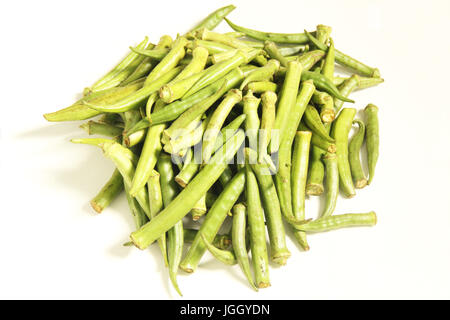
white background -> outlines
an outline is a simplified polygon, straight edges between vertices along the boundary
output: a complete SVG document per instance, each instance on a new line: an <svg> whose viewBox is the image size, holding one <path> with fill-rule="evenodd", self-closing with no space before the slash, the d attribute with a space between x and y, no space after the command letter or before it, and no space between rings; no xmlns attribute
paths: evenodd
<svg viewBox="0 0 450 320"><path fill-rule="evenodd" d="M220 1L14 1L2 2L0 10L1 56L0 177L1 193L0 238L0 298L121 298L156 299L177 298L169 283L156 246L146 251L120 247L134 228L125 199L121 198L99 216L88 205L90 199L110 176L114 166L92 147L70 144L70 138L86 136L77 123L47 123L41 115L69 105L80 96L82 89L95 81L125 55L129 45L135 45L147 34L154 43L164 34L183 33L211 11L230 2ZM320 23L332 26L336 48L379 68L386 82L381 86L352 94L359 109L371 102L380 107L381 152L374 183L349 200L339 199L337 213L377 211L380 223L374 228L350 229L309 236L311 252L300 252L292 240L288 243L293 255L284 268L271 267L272 287L255 294L246 284L238 267L225 267L207 255L194 275L179 274L179 282L185 297L190 299L237 298L251 299L450 298L450 166L449 43L448 39L450 2L445 0L423 1L368 1L352 0L330 1L233 1L237 8L229 17L236 23L261 30L284 32L302 32L304 28L312 30ZM316 217L317 199L307 202L308 216ZM229 30L224 23L218 30Z"/></svg>

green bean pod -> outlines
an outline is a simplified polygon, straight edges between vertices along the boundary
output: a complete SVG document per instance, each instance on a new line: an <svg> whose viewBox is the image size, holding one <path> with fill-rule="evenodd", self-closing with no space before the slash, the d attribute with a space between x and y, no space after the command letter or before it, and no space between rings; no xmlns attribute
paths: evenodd
<svg viewBox="0 0 450 320"><path fill-rule="evenodd" d="M217 138L219 132L227 116L235 105L242 100L242 95L241 90L233 89L229 91L224 99L214 111L209 122L207 126L203 137L202 152L202 163L208 163L214 150L215 142Z"/></svg>
<svg viewBox="0 0 450 320"><path fill-rule="evenodd" d="M354 74L348 79L339 87L340 93L341 95L346 97L354 90L358 87L359 83L359 76ZM334 104L334 106L336 114L340 111L344 103L343 101L339 99L335 99Z"/></svg>
<svg viewBox="0 0 450 320"><path fill-rule="evenodd" d="M203 47L207 49L210 55L214 55L214 54L227 52L232 50L235 48L216 42L212 41L202 40L197 39L193 41L189 45L188 43L188 47L192 49L192 50L199 46Z"/></svg>
<svg viewBox="0 0 450 320"><path fill-rule="evenodd" d="M367 180L363 171L360 158L360 152L362 145L364 141L365 131L365 126L363 121L356 119L352 122L358 124L359 130L355 134L350 141L348 147L349 151L349 160L352 177L356 188L360 189L365 187L367 184Z"/></svg>
<svg viewBox="0 0 450 320"><path fill-rule="evenodd" d="M275 142L272 138L269 148L271 154L277 151L279 147L279 141L282 141L284 136L284 132L288 121L291 116L292 110L296 103L295 100L297 96L300 80L302 73L302 66L299 62L293 61L288 64L286 77L280 95L274 126L273 128L278 135L279 140Z"/></svg>
<svg viewBox="0 0 450 320"><path fill-rule="evenodd" d="M258 144L258 130L260 126L260 122L258 114L258 110L261 99L257 98L253 95L252 91L249 90L243 99L244 106L243 109L243 113L246 115L245 126L246 133L249 141L249 145L253 150L257 150Z"/></svg>
<svg viewBox="0 0 450 320"><path fill-rule="evenodd" d="M215 82L192 95L186 98L173 102L169 104L162 110L157 111L153 112L150 116L150 121L153 125L170 121L175 120L178 116L191 107L215 93L223 84L224 79L220 79ZM243 78L244 74L240 68L235 68L226 75L225 78L227 84L226 87L226 91L238 85Z"/></svg>
<svg viewBox="0 0 450 320"><path fill-rule="evenodd" d="M94 198L90 202L92 207L97 213L101 213L124 189L123 180L122 176L119 171L115 169L111 177Z"/></svg>
<svg viewBox="0 0 450 320"><path fill-rule="evenodd" d="M130 83L145 76L146 77L152 69L158 62L157 60L147 57L145 57L142 61L136 68L128 77L128 78L121 83L121 85L129 84ZM173 42L172 37L165 35L160 38L158 44L153 48L158 49L163 49L170 48Z"/></svg>
<svg viewBox="0 0 450 320"><path fill-rule="evenodd" d="M261 81L257 82L252 82L248 84L247 85L247 90L251 90L252 91L256 94L261 93L268 91L276 92L278 88L277 84L269 81Z"/></svg>
<svg viewBox="0 0 450 320"><path fill-rule="evenodd" d="M179 264L181 260L183 251L183 242L184 238L183 233L183 224L180 219L167 233L167 246L169 270L169 275L172 283L177 292L182 295L178 285L176 277ZM164 208L167 208L169 205L177 195L179 191L178 186L175 182L171 156L166 154L161 153L157 163L157 167L160 177L162 197Z"/></svg>
<svg viewBox="0 0 450 320"><path fill-rule="evenodd" d="M322 74L328 79L332 81L334 80L335 60L335 55L334 42L330 37L330 45L327 51L327 53L324 64L322 70Z"/></svg>
<svg viewBox="0 0 450 320"><path fill-rule="evenodd" d="M104 76L92 85L90 89L87 89L91 92L100 91L103 89L107 89L107 84L112 81L125 70L131 66L139 57L139 55L131 51L126 57L109 72ZM137 49L141 49L145 48L148 42L148 38L146 37L142 42L138 44Z"/></svg>
<svg viewBox="0 0 450 320"><path fill-rule="evenodd" d="M325 206L321 215L321 217L326 217L332 215L335 209L337 200L339 193L339 175L337 158L336 154L326 153L322 158L325 165L326 179L326 195Z"/></svg>
<svg viewBox="0 0 450 320"><path fill-rule="evenodd" d="M238 51L233 57L229 59L216 64L210 67L203 72L201 78L184 94L183 99L188 97L205 87L221 78L226 74L235 68L239 66L247 61L247 55L242 51Z"/></svg>
<svg viewBox="0 0 450 320"><path fill-rule="evenodd" d="M106 90L102 92L95 92L79 100L72 105L68 107L52 113L44 114L44 118L48 121L54 122L83 120L91 118L100 114L101 112L91 108L84 104L85 102L106 105L115 103L138 91L142 88L143 83L142 81L138 81L123 87L118 87Z"/></svg>
<svg viewBox="0 0 450 320"><path fill-rule="evenodd" d="M246 208L244 204L238 202L233 208L232 233L232 243L234 252L239 265L251 287L257 291L258 291L257 287L256 287L251 273L250 264L247 251L246 240Z"/></svg>
<svg viewBox="0 0 450 320"><path fill-rule="evenodd" d="M156 217L140 229L131 234L131 239L136 246L141 249L145 249L153 242L172 227L186 215L192 208L195 204L217 180L228 165L228 163L234 156L244 141L245 135L242 131L238 131L221 149L217 151L211 160L194 178L169 205Z"/></svg>
<svg viewBox="0 0 450 320"><path fill-rule="evenodd" d="M275 186L268 166L266 162L260 164L256 162L257 155L253 150L246 148L244 152L247 160L256 176L258 180L263 203L264 213L266 220L270 243L270 254L271 260L280 265L285 265L287 260L291 254L287 248L285 238L285 231L281 213L280 204Z"/></svg>
<svg viewBox="0 0 450 320"><path fill-rule="evenodd" d="M311 130L314 133L320 137L330 142L334 142L334 139L329 136L328 131L323 124L320 116L317 110L317 109L310 105L308 105L305 110L303 120L304 118L305 123Z"/></svg>
<svg viewBox="0 0 450 320"><path fill-rule="evenodd" d="M176 78L169 83L165 85L160 88L159 93L160 99L166 103L170 103L177 99L181 98L198 80L202 75L201 71L204 69L207 60L208 54L207 48L200 47L196 47L192 53L193 57L191 61Z"/></svg>
<svg viewBox="0 0 450 320"><path fill-rule="evenodd" d="M313 145L311 148L311 152L310 156L308 174L307 172L306 195L312 195L316 196L321 195L324 191L323 181L324 177L325 168L322 162L322 155L327 152Z"/></svg>
<svg viewBox="0 0 450 320"><path fill-rule="evenodd" d="M355 194L355 190L352 178L351 173L348 155L348 137L352 124L352 122L356 113L356 109L352 108L344 108L334 122L331 132L331 136L335 139L336 143L336 153L338 160L338 164L340 181L340 185L342 190L347 197L353 197Z"/></svg>
<svg viewBox="0 0 450 320"><path fill-rule="evenodd" d="M305 109L308 104L315 89L312 81L305 81L302 85L300 92L297 97L295 105L289 116L289 122L287 123L285 135L282 137L279 152L279 168L277 173L275 176L276 186L283 215L288 219L294 219L292 205L291 180L291 154L292 144L296 134L297 129Z"/></svg>
<svg viewBox="0 0 450 320"><path fill-rule="evenodd" d="M349 68L359 73L364 76L371 77L379 78L380 76L379 70L376 68L372 68L347 55L336 49L335 50L335 59L337 63L341 65ZM310 34L305 30L305 34L312 43L320 49L327 52L327 45L317 40L314 36Z"/></svg>
<svg viewBox="0 0 450 320"><path fill-rule="evenodd" d="M135 223L136 229L138 229L143 225L149 220L146 215L146 214L141 207L135 198L131 197L131 196L128 191L128 187L126 184L124 188L125 190L126 196L129 207Z"/></svg>
<svg viewBox="0 0 450 320"><path fill-rule="evenodd" d="M174 137L177 131L185 129L187 125L206 112L217 100L221 98L226 91L227 87L227 82L225 78L219 88L215 93L191 107L182 114L173 122L169 128L164 131L164 135L169 138Z"/></svg>
<svg viewBox="0 0 450 320"><path fill-rule="evenodd" d="M328 93L332 96L346 102L354 103L354 100L352 100L342 95L339 90L333 83L332 81L322 75L323 74L308 71L304 71L302 74L302 81L311 80L313 80L315 85L319 90L324 91Z"/></svg>
<svg viewBox="0 0 450 320"><path fill-rule="evenodd" d="M228 36L227 35L211 31L205 28L203 28L196 31L196 37L199 39L212 41L224 44L233 48L240 49L244 49L249 48L248 44L236 38Z"/></svg>
<svg viewBox="0 0 450 320"><path fill-rule="evenodd" d="M298 131L294 141L294 150L292 160L292 174L291 178L292 186L292 197L293 211L295 219L301 221L305 219L305 201L306 183L308 168L309 150L310 148L311 132L307 131ZM304 232L294 231L294 235L297 241L306 252L310 249Z"/></svg>
<svg viewBox="0 0 450 320"><path fill-rule="evenodd" d="M122 133L123 129L109 124L99 123L91 120L84 124L79 127L83 129L90 135L101 135L111 137L117 137L121 135L122 135Z"/></svg>
<svg viewBox="0 0 450 320"><path fill-rule="evenodd" d="M206 247L211 254L218 260L223 263L227 265L233 265L237 264L237 260L235 255L233 251L220 249L214 246L213 244L206 240L205 236L201 233L201 237Z"/></svg>
<svg viewBox="0 0 450 320"><path fill-rule="evenodd" d="M322 232L334 230L348 227L363 226L372 226L376 225L377 221L376 212L372 211L368 213L354 214L344 214L325 217L303 224L297 225L296 228L303 231L308 232Z"/></svg>
<svg viewBox="0 0 450 320"><path fill-rule="evenodd" d="M246 165L245 169L246 185L246 197L248 212L248 221L250 232L250 241L254 275L257 288L265 288L270 286L268 262L268 253L266 244L264 215L259 194L258 184L255 176L249 165Z"/></svg>
<svg viewBox="0 0 450 320"><path fill-rule="evenodd" d="M162 133L166 127L164 123L162 124L154 125L148 130L141 153L139 160L137 164L136 171L133 178L132 185L130 192L133 196L143 188L147 182L156 164L158 158L162 149L161 138ZM164 104L161 100L158 100L155 109L163 108Z"/></svg>
<svg viewBox="0 0 450 320"><path fill-rule="evenodd" d="M261 123L259 135L258 160L259 163L263 163L263 159L267 154L267 150L271 137L271 133L274 125L276 113L276 107L277 95L272 91L268 91L261 94L262 106L262 110Z"/></svg>
<svg viewBox="0 0 450 320"><path fill-rule="evenodd" d="M230 245L232 242L231 236L228 234L217 234L212 243L214 246L220 249L227 249ZM197 235L199 230L185 228L184 231L184 243L192 243Z"/></svg>
<svg viewBox="0 0 450 320"><path fill-rule="evenodd" d="M160 175L157 171L153 170L148 180L147 186L148 190L149 198L149 206L151 219L153 219L164 207L161 186L160 179ZM165 265L168 266L166 233L164 234L157 240L161 251Z"/></svg>
<svg viewBox="0 0 450 320"><path fill-rule="evenodd" d="M160 78L176 67L179 61L184 57L185 53L185 47L187 44L187 39L183 37L178 37L174 42L171 49L167 55L156 65L147 77L144 84L144 87L151 85L154 81Z"/></svg>
<svg viewBox="0 0 450 320"><path fill-rule="evenodd" d="M283 67L287 67L289 61L279 52L278 48L274 42L270 41L265 41L264 45L264 49L269 55L272 59L274 59L278 60Z"/></svg>
<svg viewBox="0 0 450 320"><path fill-rule="evenodd" d="M366 140L367 154L369 173L369 177L368 184L370 184L374 177L376 165L378 159L379 153L379 130L378 111L378 107L370 103L364 110L365 115L366 119Z"/></svg>
<svg viewBox="0 0 450 320"><path fill-rule="evenodd" d="M197 30L197 29L206 28L210 30L213 30L226 16L236 8L234 5L229 5L223 7L216 10L210 14L203 20L193 28L192 27L191 32Z"/></svg>
<svg viewBox="0 0 450 320"><path fill-rule="evenodd" d="M189 273L194 272L206 250L205 245L201 238L202 234L208 242L213 240L231 209L243 191L245 184L245 175L243 170L240 170L226 186L213 205L210 209L201 227L186 255L180 265L183 270ZM198 175L202 174L209 165L207 165L201 170L197 176L188 186L188 187L197 179ZM241 136L244 137L244 133L242 132ZM241 141L242 144L243 139Z"/></svg>
<svg viewBox="0 0 450 320"><path fill-rule="evenodd" d="M268 40L279 43L298 44L304 44L309 41L307 36L303 33L285 34L287 33L272 33L259 31L246 28L236 25L226 18L223 18L233 30L244 33L248 36L255 39L263 41Z"/></svg>
<svg viewBox="0 0 450 320"><path fill-rule="evenodd" d="M270 79L274 76L272 75L279 69L280 65L279 61L271 58L265 66L257 69L251 72L244 80L241 84L240 89L241 90L243 90L250 82L271 80Z"/></svg>
<svg viewBox="0 0 450 320"><path fill-rule="evenodd" d="M313 66L325 56L325 52L321 50L313 50L315 51L310 51L302 55L297 58L297 61L301 63L303 67L303 70L306 71L310 70Z"/></svg>
<svg viewBox="0 0 450 320"><path fill-rule="evenodd" d="M181 71L181 67L177 67L169 71L150 84L144 87L122 99L113 103L104 105L102 104L94 104L90 102L83 101L83 103L89 107L101 112L114 112L112 113L124 112L136 108L146 101L147 98L153 93L158 91L160 87L170 81Z"/></svg>

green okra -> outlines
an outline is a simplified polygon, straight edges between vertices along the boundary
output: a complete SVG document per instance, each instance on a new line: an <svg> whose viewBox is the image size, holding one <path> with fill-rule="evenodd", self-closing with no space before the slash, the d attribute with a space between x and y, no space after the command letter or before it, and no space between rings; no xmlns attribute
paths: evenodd
<svg viewBox="0 0 450 320"><path fill-rule="evenodd" d="M347 97L352 91L358 87L359 83L359 76L357 75L352 75L350 78L345 81L344 82L339 88L340 94L345 97ZM335 111L336 115L341 109L344 103L345 102L339 99L335 99L334 104Z"/></svg>
<svg viewBox="0 0 450 320"><path fill-rule="evenodd" d="M269 55L272 59L274 59L278 60L283 67L287 67L289 61L278 51L278 48L274 42L270 41L265 41L264 45L264 49Z"/></svg>
<svg viewBox="0 0 450 320"><path fill-rule="evenodd" d="M322 74L327 78L332 81L334 80L335 60L335 55L334 42L330 37L330 45L327 51L327 53L324 64L322 70Z"/></svg>
<svg viewBox="0 0 450 320"><path fill-rule="evenodd" d="M306 194L311 195L317 196L322 194L324 190L323 182L325 169L322 160L322 155L327 152L313 145L312 144L310 156L308 174L307 173Z"/></svg>
<svg viewBox="0 0 450 320"><path fill-rule="evenodd" d="M140 55L152 58L156 60L161 60L167 55L170 50L167 48L161 48L145 49L141 49L130 47L130 50Z"/></svg>
<svg viewBox="0 0 450 320"><path fill-rule="evenodd" d="M256 151L258 148L258 130L260 126L260 120L258 115L258 111L261 99L257 98L253 95L252 91L249 90L243 99L244 106L243 108L243 112L246 116L245 123L245 127L246 133L248 137L249 142L249 146Z"/></svg>
<svg viewBox="0 0 450 320"><path fill-rule="evenodd" d="M119 171L115 169L111 177L94 198L90 202L92 207L97 213L101 213L124 189L123 180L122 176Z"/></svg>
<svg viewBox="0 0 450 320"><path fill-rule="evenodd" d="M322 232L334 230L348 227L363 226L372 226L376 225L377 221L376 212L372 211L368 213L352 214L344 214L325 217L306 223L297 225L296 228L303 231L308 232Z"/></svg>
<svg viewBox="0 0 450 320"><path fill-rule="evenodd" d="M132 82L145 76L146 77L152 69L158 62L158 61L148 57L145 57L142 61L130 75L120 84L123 85L128 84ZM165 35L160 38L158 44L153 48L158 49L166 49L170 47L173 42L172 37Z"/></svg>
<svg viewBox="0 0 450 320"><path fill-rule="evenodd" d="M360 120L356 119L352 122L358 124L359 128L355 134L350 141L348 147L348 154L351 172L352 178L354 182L356 188L360 189L365 187L367 184L367 180L363 171L360 158L360 152L362 145L364 141L365 131L365 124Z"/></svg>
<svg viewBox="0 0 450 320"><path fill-rule="evenodd" d="M276 109L277 95L272 91L268 91L261 94L262 108L261 124L260 128L258 144L258 162L262 163L264 158L267 154L267 150L271 137L271 133L274 125L276 113Z"/></svg>
<svg viewBox="0 0 450 320"><path fill-rule="evenodd" d="M376 68L372 68L347 55L336 49L335 50L335 59L337 63L341 65L357 72L364 76L371 77L379 78L380 76L379 70ZM327 52L327 45L319 41L311 34L306 31L305 32L306 35L311 42L320 49Z"/></svg>
<svg viewBox="0 0 450 320"><path fill-rule="evenodd" d="M203 40L207 40L216 42L238 49L242 49L251 48L246 43L239 39L222 34L212 31L209 30L205 28L204 28L197 30L196 35L197 38Z"/></svg>
<svg viewBox="0 0 450 320"><path fill-rule="evenodd" d="M220 79L215 82L204 88L192 95L186 98L173 102L169 104L162 110L157 111L153 112L150 116L149 125L150 123L153 125L166 122L171 121L175 119L181 114L188 109L194 105L205 99L213 94L222 86L224 79ZM240 68L236 68L231 71L224 77L227 82L226 91L238 85L243 78L244 74Z"/></svg>
<svg viewBox="0 0 450 320"><path fill-rule="evenodd" d="M210 30L213 30L226 16L236 8L234 5L230 5L223 7L216 10L210 14L203 20L193 28L192 27L191 32L197 30L197 29L206 28Z"/></svg>
<svg viewBox="0 0 450 320"><path fill-rule="evenodd" d="M336 154L326 153L322 158L325 166L326 178L325 182L326 186L326 195L325 206L321 215L321 217L326 217L332 215L335 209L337 200L339 193L339 175L337 158Z"/></svg>
<svg viewBox="0 0 450 320"><path fill-rule="evenodd" d="M303 120L304 118L305 123L311 130L314 133L320 137L330 142L334 142L334 139L329 136L328 131L323 124L320 116L317 110L317 109L310 105L308 105L305 110Z"/></svg>
<svg viewBox="0 0 450 320"><path fill-rule="evenodd" d="M207 49L200 47L196 47L192 53L193 57L190 63L182 70L178 76L174 78L171 82L163 86L159 90L159 95L160 99L166 103L170 103L182 97L198 80L202 75L201 71L204 69L208 55Z"/></svg>
<svg viewBox="0 0 450 320"><path fill-rule="evenodd" d="M252 256L253 268L256 286L259 288L265 288L270 286L268 262L268 252L266 244L265 230L264 215L259 194L259 187L255 176L249 165L247 163L245 167L246 188L245 192L248 212L248 222L250 233L250 243Z"/></svg>
<svg viewBox="0 0 450 320"><path fill-rule="evenodd" d="M186 272L191 273L195 271L200 261L206 250L204 243L201 238L201 234L205 237L207 241L212 241L218 232L229 212L243 191L245 184L245 174L243 170L240 170L227 185L217 199L214 204L210 209L207 216L186 255L181 263L180 267ZM242 143L245 136L241 131ZM200 174L210 165L208 165L198 174Z"/></svg>
<svg viewBox="0 0 450 320"><path fill-rule="evenodd" d="M182 37L178 37L174 42L171 49L167 54L153 69L147 77L145 81L144 86L145 87L152 85L154 81L159 79L163 76L168 73L177 66L178 62L184 57L185 53L185 48L188 42L186 38ZM158 87L161 87L164 83Z"/></svg>
<svg viewBox="0 0 450 320"><path fill-rule="evenodd" d="M84 129L89 135L101 135L111 137L117 137L121 135L122 135L123 128L117 127L113 125L101 123L90 120L86 123L80 126L80 128Z"/></svg>
<svg viewBox="0 0 450 320"><path fill-rule="evenodd" d="M304 44L309 41L307 36L303 33L285 34L287 33L275 33L263 32L242 27L235 24L226 18L223 18L233 30L244 33L248 36L255 39L263 41L268 40L278 43Z"/></svg>
<svg viewBox="0 0 450 320"><path fill-rule="evenodd" d="M148 192L149 196L149 206L151 219L153 219L164 207L161 187L160 178L160 174L155 170L153 170L148 180L147 185ZM165 265L168 266L167 249L167 243L166 234L164 234L157 240L161 251Z"/></svg>
<svg viewBox="0 0 450 320"><path fill-rule="evenodd" d="M250 90L257 94L260 93L262 93L268 91L276 92L278 88L277 84L269 81L259 81L257 82L252 82L247 84L247 90Z"/></svg>
<svg viewBox="0 0 450 320"><path fill-rule="evenodd" d="M286 77L280 95L274 126L273 128L278 135L279 141L274 142L272 138L269 147L271 154L277 151L279 147L278 142L283 140L286 125L291 115L290 114L295 104L295 100L297 96L300 80L302 72L302 66L299 62L293 61L288 64Z"/></svg>
<svg viewBox="0 0 450 320"><path fill-rule="evenodd" d="M257 287L255 285L251 272L249 259L247 251L246 240L246 208L244 204L238 202L233 208L232 235L232 243L234 252L238 263L245 276L252 288L258 291Z"/></svg>
<svg viewBox="0 0 450 320"><path fill-rule="evenodd" d="M242 131L238 131L221 149L217 151L211 160L192 180L169 205L156 217L140 229L131 234L131 239L136 246L141 249L145 249L165 232L175 225L179 221L190 211L195 204L217 180L225 169L230 159L232 159L244 141L245 135Z"/></svg>
<svg viewBox="0 0 450 320"><path fill-rule="evenodd" d="M131 196L128 191L128 187L126 184L124 187L128 204L135 223L136 229L138 229L147 222L148 222L148 219L145 212L143 210L136 199Z"/></svg>
<svg viewBox="0 0 450 320"><path fill-rule="evenodd" d="M346 102L354 103L354 100L352 100L342 95L339 90L333 83L333 82L328 79L324 76L322 74L308 71L304 71L302 74L302 81L311 80L315 81L314 82L315 87L316 86L318 90L324 91L328 93L332 96Z"/></svg>
<svg viewBox="0 0 450 320"><path fill-rule="evenodd" d="M334 122L331 131L331 136L335 139L336 143L336 152L338 163L340 181L340 185L342 190L346 197L353 197L355 194L355 190L351 174L350 166L348 156L348 138L349 132L351 128L353 119L356 113L356 109L352 108L344 108Z"/></svg>
<svg viewBox="0 0 450 320"><path fill-rule="evenodd" d="M298 61L302 64L304 72L309 70L318 62L325 56L325 52L321 50L313 50L315 51L310 51L298 57L297 60Z"/></svg>
<svg viewBox="0 0 450 320"><path fill-rule="evenodd" d="M202 163L208 163L214 150L215 142L225 120L227 116L235 105L242 100L242 91L235 89L229 91L224 99L214 111L204 133L202 147Z"/></svg>
<svg viewBox="0 0 450 320"><path fill-rule="evenodd" d="M188 47L192 49L192 50L199 46L203 47L207 49L210 55L227 52L232 50L235 48L216 42L196 39L190 43L192 44L188 44Z"/></svg>
<svg viewBox="0 0 450 320"><path fill-rule="evenodd" d="M211 244L220 249L226 249L230 246L232 242L232 237L228 234L217 234ZM199 230L186 228L184 230L184 243L192 243L197 235Z"/></svg>
<svg viewBox="0 0 450 320"><path fill-rule="evenodd" d="M256 160L257 155L253 150L246 148L244 152L247 160L256 176L259 183L263 203L264 213L266 220L270 243L270 254L271 260L280 265L285 265L287 260L291 254L286 245L286 239L284 225L282 219L280 204L269 167L266 162L262 163L257 163Z"/></svg>
<svg viewBox="0 0 450 320"><path fill-rule="evenodd" d="M83 101L85 105L91 108L101 112L110 112L114 113L123 112L136 108L145 103L147 98L153 93L158 91L160 87L170 81L181 71L181 67L176 67L160 77L148 85L143 87L131 94L118 101L108 104L96 104L91 102Z"/></svg>
<svg viewBox="0 0 450 320"><path fill-rule="evenodd" d="M251 72L244 80L241 84L240 89L241 90L243 90L250 82L261 81L267 81L272 79L274 73L279 69L280 65L279 61L271 58L265 66L257 69Z"/></svg>
<svg viewBox="0 0 450 320"><path fill-rule="evenodd" d="M218 260L223 263L227 265L233 265L237 264L237 260L235 255L233 251L229 250L220 249L216 247L211 243L207 240L203 234L201 234L201 237L206 247L211 254Z"/></svg>
<svg viewBox="0 0 450 320"><path fill-rule="evenodd" d="M367 154L369 173L369 177L368 184L370 184L374 177L376 164L379 156L379 132L378 111L378 107L370 103L364 110L365 115L366 119L366 140Z"/></svg>

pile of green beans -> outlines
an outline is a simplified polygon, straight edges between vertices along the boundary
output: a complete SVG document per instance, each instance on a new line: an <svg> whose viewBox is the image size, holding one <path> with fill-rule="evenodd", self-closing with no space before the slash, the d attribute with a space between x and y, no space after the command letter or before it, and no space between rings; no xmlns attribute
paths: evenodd
<svg viewBox="0 0 450 320"><path fill-rule="evenodd" d="M118 65L84 91L84 96L69 107L43 115L49 121L75 121L96 118L80 125L92 138L73 139L72 142L96 146L115 164L115 170L91 202L93 209L100 214L122 193L126 195L135 226L126 245L144 250L157 241L173 287L181 295L177 279L179 269L191 274L199 267L206 252L227 265L238 265L251 288L256 290L270 286L269 261L284 266L291 255L285 236L290 236L304 251L309 250L308 235L347 227L376 225L376 213L334 214L339 193L348 198L355 196L356 191L372 183L379 154L378 108L370 102L364 110L364 119L356 119L357 110L349 96L353 91L374 86L383 82L379 71L335 49L331 27L320 25L312 32L284 34L258 31L240 26L225 18L235 7L231 5L216 10L188 32L174 39L167 35L162 36L157 44L150 43L147 37L130 51ZM326 199L317 219L307 219L306 199L320 195ZM234 31L222 34L212 31L224 18ZM335 74L336 62L348 70L350 75ZM361 162L361 152L367 153L367 166ZM356 133L349 139L354 124ZM188 221L198 227L187 227Z"/></svg>

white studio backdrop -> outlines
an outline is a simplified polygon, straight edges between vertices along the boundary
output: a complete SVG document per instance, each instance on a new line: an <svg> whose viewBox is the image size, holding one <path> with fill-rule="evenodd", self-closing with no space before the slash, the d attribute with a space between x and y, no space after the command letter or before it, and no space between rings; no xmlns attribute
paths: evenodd
<svg viewBox="0 0 450 320"><path fill-rule="evenodd" d="M121 247L134 227L124 196L98 216L89 206L89 201L111 174L114 166L96 149L69 143L70 138L86 136L77 123L47 123L41 115L69 105L79 97L83 89L95 81L126 54L128 46L136 44L147 34L154 43L164 34L174 35L184 32L213 10L231 2L224 1L23 1L5 2L0 5L0 30L2 36L1 67L0 168L1 204L0 227L0 298L172 299L178 296L171 287L157 247L144 251ZM255 293L247 285L238 267L225 267L207 255L194 275L185 275L180 271L179 283L186 299L341 299L450 298L450 211L449 207L450 153L448 146L450 112L448 83L450 46L446 36L449 26L450 1L426 1L233 1L238 8L228 17L238 24L261 30L279 32L301 32L305 29L313 30L318 23L332 26L336 47L380 70L385 83L377 87L352 94L359 110L370 102L379 106L381 150L374 184L360 191L352 200L339 199L337 213L377 211L379 222L375 228L350 229L309 236L311 252L300 252L292 240L288 243L292 256L285 267L271 267L271 287ZM318 214L319 201L314 199L307 202L307 215L312 218ZM217 30L229 30L224 22Z"/></svg>

